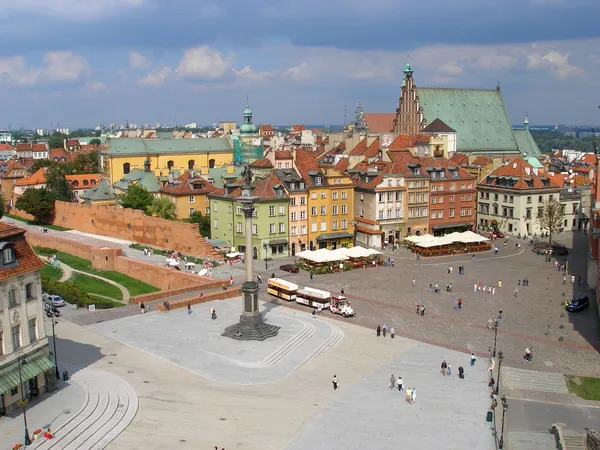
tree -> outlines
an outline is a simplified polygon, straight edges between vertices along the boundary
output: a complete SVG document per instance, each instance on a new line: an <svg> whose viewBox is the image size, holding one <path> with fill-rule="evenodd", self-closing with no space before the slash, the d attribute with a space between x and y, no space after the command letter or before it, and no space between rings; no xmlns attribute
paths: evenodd
<svg viewBox="0 0 600 450"><path fill-rule="evenodd" d="M54 215L54 206L55 198L54 194L45 188L36 189L34 188L28 188L17 200L15 204L16 208L34 216L36 220L43 222L48 220Z"/></svg>
<svg viewBox="0 0 600 450"><path fill-rule="evenodd" d="M98 153L99 152L95 151L88 154L78 154L72 164L73 171L77 174L91 174L99 172L99 158Z"/></svg>
<svg viewBox="0 0 600 450"><path fill-rule="evenodd" d="M147 215L161 218L169 220L172 220L176 218L176 208L175 204L169 198L165 197L159 198L154 198L151 203L146 210Z"/></svg>
<svg viewBox="0 0 600 450"><path fill-rule="evenodd" d="M562 226L564 218L564 210L563 205L552 197L549 198L549 199L542 203L537 219L541 229L544 230L548 230L549 236L549 244L552 245L552 236L554 232L559 230Z"/></svg>
<svg viewBox="0 0 600 450"><path fill-rule="evenodd" d="M2 194L0 194L0 218L2 218L4 214L5 210L5 204L4 199Z"/></svg>
<svg viewBox="0 0 600 450"><path fill-rule="evenodd" d="M90 146L91 145L101 145L101 140L97 138L94 138L89 141Z"/></svg>
<svg viewBox="0 0 600 450"><path fill-rule="evenodd" d="M141 210L146 211L152 202L154 198L152 194L148 192L145 188L135 185L130 185L127 189L126 193L120 197L121 205L125 208L137 209Z"/></svg>
<svg viewBox="0 0 600 450"><path fill-rule="evenodd" d="M210 226L211 222L210 215L203 215L200 211L196 211L189 216L188 222L193 223L197 223L199 226L199 231L201 235L205 238L211 238L211 230Z"/></svg>
<svg viewBox="0 0 600 450"><path fill-rule="evenodd" d="M54 132L49 138L48 140L48 144L50 149L57 148L64 148L64 141L67 137L67 135L58 132Z"/></svg>
<svg viewBox="0 0 600 450"><path fill-rule="evenodd" d="M65 175L62 171L58 166L52 166L46 174L46 188L54 194L56 200L71 202L73 198L73 193L71 188L69 184L66 180Z"/></svg>
<svg viewBox="0 0 600 450"><path fill-rule="evenodd" d="M40 159L35 162L31 168L31 173L35 173L36 172L40 169L45 167L49 167L53 165L53 162L47 159Z"/></svg>

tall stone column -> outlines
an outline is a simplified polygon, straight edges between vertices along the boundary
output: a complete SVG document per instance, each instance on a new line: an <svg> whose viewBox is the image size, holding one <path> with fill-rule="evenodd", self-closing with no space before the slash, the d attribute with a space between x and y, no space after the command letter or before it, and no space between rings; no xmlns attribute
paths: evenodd
<svg viewBox="0 0 600 450"><path fill-rule="evenodd" d="M276 336L280 327L273 325L264 323L262 315L259 308L258 295L260 288L253 274L252 220L254 207L254 202L259 198L251 196L252 188L248 180L242 191L242 196L235 199L242 204L245 220L245 270L246 277L241 289L242 293L242 313L240 317L239 323L230 326L225 329L223 336L229 337L239 340L264 340L268 338Z"/></svg>

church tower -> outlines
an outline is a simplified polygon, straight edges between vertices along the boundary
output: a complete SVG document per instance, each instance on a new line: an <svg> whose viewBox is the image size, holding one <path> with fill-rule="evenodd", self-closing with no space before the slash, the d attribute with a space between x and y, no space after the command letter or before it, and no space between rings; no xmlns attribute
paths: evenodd
<svg viewBox="0 0 600 450"><path fill-rule="evenodd" d="M404 77L402 83L401 92L399 100L399 106L396 111L396 118L394 119L393 132L412 135L417 134L427 125L423 117L423 108L420 106L417 94L417 88L414 82L412 67L409 60L404 67Z"/></svg>

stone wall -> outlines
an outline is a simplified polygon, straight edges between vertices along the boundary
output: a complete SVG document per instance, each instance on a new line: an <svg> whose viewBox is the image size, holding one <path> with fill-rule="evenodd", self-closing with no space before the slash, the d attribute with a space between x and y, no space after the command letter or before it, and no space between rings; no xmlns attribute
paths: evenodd
<svg viewBox="0 0 600 450"><path fill-rule="evenodd" d="M55 215L51 224L88 233L112 237L168 249L179 251L201 257L221 258L212 246L199 234L198 225L173 221L147 216L141 211L113 206L102 206L86 205L57 201L55 205ZM14 209L13 213L22 217L29 216L21 211Z"/></svg>
<svg viewBox="0 0 600 450"><path fill-rule="evenodd" d="M196 296L184 299L169 302L169 310L173 309L184 308L188 305L193 305L201 303L205 303L210 301L227 299L242 296L241 287L233 287L225 290L216 291L208 293L202 296ZM166 312L167 310L163 304L160 304L155 306L157 311Z"/></svg>

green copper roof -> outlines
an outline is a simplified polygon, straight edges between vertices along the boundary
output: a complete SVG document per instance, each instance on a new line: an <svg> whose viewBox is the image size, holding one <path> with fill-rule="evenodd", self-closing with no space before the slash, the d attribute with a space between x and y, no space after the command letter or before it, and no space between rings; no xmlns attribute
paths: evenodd
<svg viewBox="0 0 600 450"><path fill-rule="evenodd" d="M541 164L541 162L535 157L529 156L524 158L532 167L537 168L544 168L543 164Z"/></svg>
<svg viewBox="0 0 600 450"><path fill-rule="evenodd" d="M405 66L404 65L404 70L403 70L405 74L412 73L413 71L412 67L410 63L411 62L407 62Z"/></svg>
<svg viewBox="0 0 600 450"><path fill-rule="evenodd" d="M120 180L114 184L115 187L122 190L127 190L129 185L134 184L145 188L149 193L155 193L159 191L161 187L161 184L158 178L152 173L138 168L134 168Z"/></svg>
<svg viewBox="0 0 600 450"><path fill-rule="evenodd" d="M218 188L222 188L224 183L223 182L223 177L229 178L229 182L238 179L242 176L242 172L244 171L244 167L240 166L234 166L233 170L233 174L227 174L227 165L223 165L222 167L218 168L208 168L208 176L211 180L213 185Z"/></svg>
<svg viewBox="0 0 600 450"><path fill-rule="evenodd" d="M80 195L80 199L92 201L107 200L113 200L117 198L112 188L107 181L108 180L104 180L95 187L86 190Z"/></svg>
<svg viewBox="0 0 600 450"><path fill-rule="evenodd" d="M244 111L244 116L252 116L252 112L248 105L247 105L245 110Z"/></svg>
<svg viewBox="0 0 600 450"><path fill-rule="evenodd" d="M254 124L250 123L244 123L240 128L240 133L245 134L253 134L257 132L257 128Z"/></svg>
<svg viewBox="0 0 600 450"><path fill-rule="evenodd" d="M422 107L425 120L429 123L438 118L457 131L457 152L491 152L514 153L518 151L511 124L500 91L496 89L488 90L441 88L417 88L417 93Z"/></svg>
<svg viewBox="0 0 600 450"><path fill-rule="evenodd" d="M220 152L232 152L232 146L227 138L209 138L187 139L150 139L146 140L139 138L117 138L108 140L109 154L117 156L170 154Z"/></svg>
<svg viewBox="0 0 600 450"><path fill-rule="evenodd" d="M538 158L543 156L539 148L535 142L528 129L524 129L522 130L514 130L513 132L516 139L517 145L520 153L525 157L529 157Z"/></svg>

